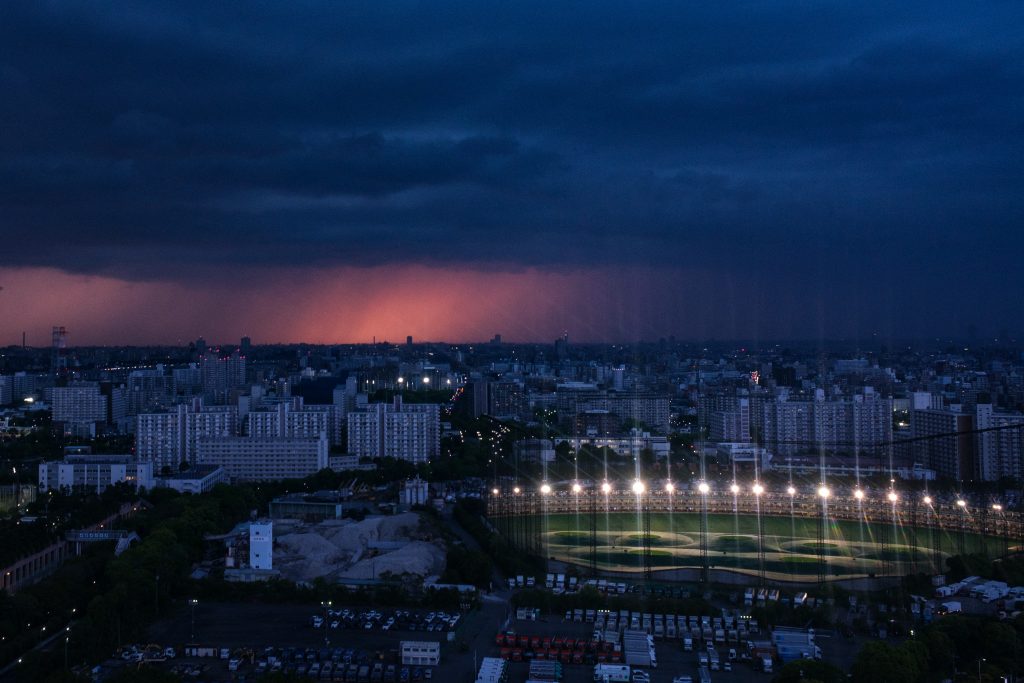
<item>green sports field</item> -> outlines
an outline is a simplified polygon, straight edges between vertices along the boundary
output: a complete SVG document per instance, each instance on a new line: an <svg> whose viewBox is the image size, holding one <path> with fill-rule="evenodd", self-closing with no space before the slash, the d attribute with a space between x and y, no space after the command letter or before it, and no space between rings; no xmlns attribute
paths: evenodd
<svg viewBox="0 0 1024 683"><path fill-rule="evenodd" d="M815 518L763 517L761 525L765 575L774 580L815 580L824 563L826 576L836 579L904 574L913 571L934 571L951 555L959 552L962 538L965 552L982 552L994 557L1003 553L1003 539L960 534L959 529L934 530L887 524L831 520L824 528L823 542L818 543L819 524ZM579 565L591 564L591 518L584 513L495 520L497 526L513 540L533 534L547 557ZM757 575L760 568L757 518L753 516L709 515L707 533L708 563L713 568ZM651 564L653 571L701 567L700 515L691 513L651 513L650 518ZM641 571L643 567L643 519L634 513L598 513L596 517L596 560L599 569L611 571Z"/></svg>

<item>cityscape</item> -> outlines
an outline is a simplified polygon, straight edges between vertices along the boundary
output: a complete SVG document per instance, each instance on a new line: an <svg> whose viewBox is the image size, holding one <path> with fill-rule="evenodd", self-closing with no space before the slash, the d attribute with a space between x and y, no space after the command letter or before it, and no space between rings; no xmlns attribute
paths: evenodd
<svg viewBox="0 0 1024 683"><path fill-rule="evenodd" d="M468 3L91 3L10 1L0 22L0 537L0 682L529 683L1009 683L1024 678L1024 303L1024 241L1021 6L855 3Z"/></svg>

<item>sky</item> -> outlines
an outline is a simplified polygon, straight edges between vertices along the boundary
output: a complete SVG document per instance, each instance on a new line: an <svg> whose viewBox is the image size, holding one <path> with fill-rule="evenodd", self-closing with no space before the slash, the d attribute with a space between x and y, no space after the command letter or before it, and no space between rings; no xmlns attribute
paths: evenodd
<svg viewBox="0 0 1024 683"><path fill-rule="evenodd" d="M1024 39L1024 5L1014 0L979 2L606 2L458 1L209 3L6 0L0 13L0 343L46 343L50 325L66 325L71 344L174 343L188 339L335 342L417 339L547 341L567 332L572 340L896 338L1024 331L1024 267Z"/></svg>

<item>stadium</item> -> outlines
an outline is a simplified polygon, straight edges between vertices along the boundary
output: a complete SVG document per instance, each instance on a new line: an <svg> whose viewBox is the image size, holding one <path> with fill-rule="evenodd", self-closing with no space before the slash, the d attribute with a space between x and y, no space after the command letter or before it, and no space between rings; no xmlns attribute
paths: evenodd
<svg viewBox="0 0 1024 683"><path fill-rule="evenodd" d="M488 500L488 519L513 547L594 574L642 574L649 578L666 579L741 580L744 574L766 581L810 582L891 577L909 573L944 571L946 557L957 554L977 553L996 558L1021 549L1022 517L995 506L974 506L962 498L854 490L833 491L823 485L800 491L793 487L773 492L756 483L745 488L735 484L721 492L704 483L689 491L669 485L651 491L639 480L625 486L573 484L559 488L544 484L532 490L520 486L492 490Z"/></svg>

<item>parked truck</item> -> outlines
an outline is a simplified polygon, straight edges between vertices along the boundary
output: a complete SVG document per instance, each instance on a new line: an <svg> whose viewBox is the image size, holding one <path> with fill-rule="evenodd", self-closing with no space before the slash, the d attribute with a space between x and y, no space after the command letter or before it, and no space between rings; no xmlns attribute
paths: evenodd
<svg viewBox="0 0 1024 683"><path fill-rule="evenodd" d="M599 664L594 667L593 680L597 683L628 683L631 679L631 667L628 665L604 664Z"/></svg>

